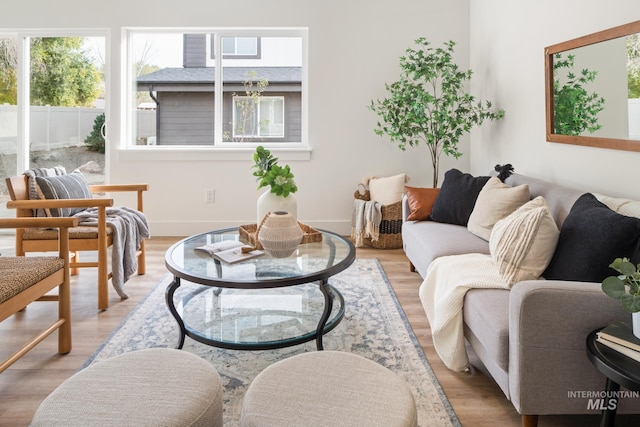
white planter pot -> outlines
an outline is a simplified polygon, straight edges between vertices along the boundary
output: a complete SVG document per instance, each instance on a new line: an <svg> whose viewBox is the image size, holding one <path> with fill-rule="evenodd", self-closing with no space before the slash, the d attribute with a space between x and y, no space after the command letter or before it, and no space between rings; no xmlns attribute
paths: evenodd
<svg viewBox="0 0 640 427"><path fill-rule="evenodd" d="M289 194L287 197L279 196L267 190L258 198L257 205L257 219L256 224L260 224L267 213L279 211L288 212L297 220L297 200L293 194Z"/></svg>
<svg viewBox="0 0 640 427"><path fill-rule="evenodd" d="M632 326L633 334L640 339L640 312L636 312L632 313Z"/></svg>

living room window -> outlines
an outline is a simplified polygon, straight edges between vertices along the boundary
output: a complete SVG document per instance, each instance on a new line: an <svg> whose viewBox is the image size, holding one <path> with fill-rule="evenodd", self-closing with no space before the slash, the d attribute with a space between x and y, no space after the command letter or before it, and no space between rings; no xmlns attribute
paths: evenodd
<svg viewBox="0 0 640 427"><path fill-rule="evenodd" d="M109 89L106 73L109 68L106 30L71 30L17 29L0 31L0 153L3 158L0 162L1 175L5 177L17 175L30 168L62 166L69 172L79 168L91 168L91 173L86 174L92 184L105 183L106 129L108 114L106 108ZM6 201L7 189L3 180L0 186L0 203Z"/></svg>
<svg viewBox="0 0 640 427"><path fill-rule="evenodd" d="M307 29L294 29L212 28L189 31L178 31L170 29L129 30L128 37L132 94L130 98L131 146L151 147L158 146L241 147L264 145L287 147L307 147L306 123L307 99L306 93Z"/></svg>

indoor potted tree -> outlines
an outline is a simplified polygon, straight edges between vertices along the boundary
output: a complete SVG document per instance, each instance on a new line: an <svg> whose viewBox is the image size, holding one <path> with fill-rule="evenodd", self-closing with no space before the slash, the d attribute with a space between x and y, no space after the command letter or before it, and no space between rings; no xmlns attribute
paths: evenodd
<svg viewBox="0 0 640 427"><path fill-rule="evenodd" d="M442 48L432 48L426 38L418 38L415 42L416 48L408 48L405 55L400 58L401 75L399 81L384 85L389 93L389 98L372 100L369 109L381 116L374 133L381 136L385 134L402 150L406 150L407 146L415 147L423 143L428 147L433 168L433 188L438 187L439 159L442 153L458 158L462 155L458 147L460 137L471 130L474 125L480 125L486 120L497 120L504 116L504 110L493 110L491 102L476 101L475 97L466 92L464 84L471 79L472 71L461 71L453 59L455 42L447 41Z"/></svg>
<svg viewBox="0 0 640 427"><path fill-rule="evenodd" d="M626 311L632 313L633 334L640 339L640 272L637 266L630 262L628 258L616 258L610 265L611 268L620 273L618 276L612 276L605 278L601 285L604 293L612 298L620 300L623 308Z"/></svg>

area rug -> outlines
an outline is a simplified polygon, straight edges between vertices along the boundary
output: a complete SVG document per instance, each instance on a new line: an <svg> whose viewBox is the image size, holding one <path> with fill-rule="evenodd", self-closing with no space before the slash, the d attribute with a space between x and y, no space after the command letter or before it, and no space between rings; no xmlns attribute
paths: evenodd
<svg viewBox="0 0 640 427"><path fill-rule="evenodd" d="M377 259L358 259L346 270L330 279L330 284L343 294L345 301L345 317L337 327L324 336L324 349L352 352L377 362L399 375L410 387L417 404L419 425L425 427L461 426L421 349L397 300L380 264ZM316 350L314 342L276 350L249 351L220 349L202 344L187 337L183 348L211 362L220 374L224 384L224 426L229 427L239 426L242 397L254 377L270 364L293 355ZM175 347L178 337L178 326L166 307L164 291L172 279L168 274L132 312L86 362L85 366L122 353L150 347Z"/></svg>

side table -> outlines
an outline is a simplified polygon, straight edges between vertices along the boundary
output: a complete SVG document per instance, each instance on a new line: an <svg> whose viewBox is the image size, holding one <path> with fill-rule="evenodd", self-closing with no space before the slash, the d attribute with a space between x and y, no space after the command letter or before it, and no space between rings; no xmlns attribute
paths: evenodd
<svg viewBox="0 0 640 427"><path fill-rule="evenodd" d="M617 402L610 402L622 386L632 391L640 391L640 363L596 341L597 333L602 329L596 329L589 334L586 341L587 351L587 356L596 369L607 377L606 384L606 394L604 408L602 414L600 427L614 427L617 407Z"/></svg>

